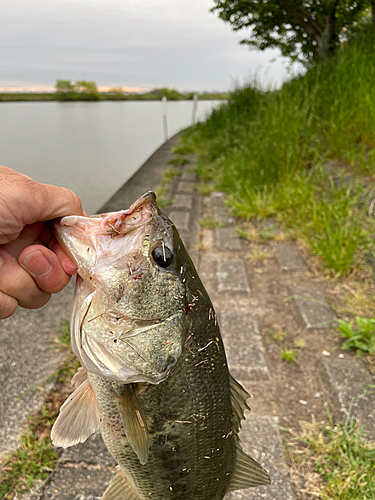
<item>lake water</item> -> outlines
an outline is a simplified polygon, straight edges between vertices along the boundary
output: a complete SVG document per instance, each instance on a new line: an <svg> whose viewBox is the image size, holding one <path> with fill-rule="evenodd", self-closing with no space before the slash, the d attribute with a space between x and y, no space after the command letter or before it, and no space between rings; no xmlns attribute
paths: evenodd
<svg viewBox="0 0 375 500"><path fill-rule="evenodd" d="M71 188L81 197L84 208L89 214L97 211L164 141L163 122L162 118L163 110L161 102L106 101L108 102L36 102L0 103L0 163L26 174L38 181ZM191 125L193 101L172 101L167 104L168 137ZM218 105L219 101L200 101L198 105L198 120L204 120L210 110Z"/></svg>

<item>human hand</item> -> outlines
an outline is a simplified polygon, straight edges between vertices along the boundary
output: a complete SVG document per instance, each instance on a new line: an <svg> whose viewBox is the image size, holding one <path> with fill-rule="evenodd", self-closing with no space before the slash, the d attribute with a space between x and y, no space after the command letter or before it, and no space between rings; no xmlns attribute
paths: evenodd
<svg viewBox="0 0 375 500"><path fill-rule="evenodd" d="M54 218L69 215L84 215L80 201L77 195L70 190L65 188L39 183L27 176L4 166L0 166L0 320L11 316L19 305L25 308L33 309L41 307L47 303L52 293L57 293L65 287L76 270L74 264L63 251L54 236L47 221Z"/></svg>

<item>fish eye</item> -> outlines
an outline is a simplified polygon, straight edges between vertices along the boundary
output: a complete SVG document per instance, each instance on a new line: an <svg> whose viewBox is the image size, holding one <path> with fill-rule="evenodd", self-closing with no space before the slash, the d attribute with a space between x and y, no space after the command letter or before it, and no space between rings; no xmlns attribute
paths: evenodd
<svg viewBox="0 0 375 500"><path fill-rule="evenodd" d="M173 254L169 248L163 245L155 248L152 252L152 256L154 261L158 266L162 268L166 268L169 267L172 262L173 258Z"/></svg>

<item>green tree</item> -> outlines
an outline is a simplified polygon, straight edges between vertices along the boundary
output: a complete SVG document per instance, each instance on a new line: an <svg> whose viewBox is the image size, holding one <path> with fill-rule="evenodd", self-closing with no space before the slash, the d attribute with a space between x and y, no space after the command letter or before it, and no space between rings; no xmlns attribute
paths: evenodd
<svg viewBox="0 0 375 500"><path fill-rule="evenodd" d="M339 35L344 27L349 29L356 24L370 4L369 0L235 0L214 0L215 5L211 10L218 13L219 18L230 23L235 31L243 29L251 30L249 35L240 42L264 51L269 48L279 48L283 56L289 57L293 61L299 61L308 66L318 59L323 60L333 55L336 49L340 46Z"/></svg>
<svg viewBox="0 0 375 500"><path fill-rule="evenodd" d="M77 98L78 94L75 85L69 80L57 80L55 87L56 88L55 95L56 99L63 101L66 100L74 100Z"/></svg>
<svg viewBox="0 0 375 500"><path fill-rule="evenodd" d="M97 89L96 83L94 81L78 80L75 85L76 88L79 93L79 99L86 100L100 100L103 98Z"/></svg>

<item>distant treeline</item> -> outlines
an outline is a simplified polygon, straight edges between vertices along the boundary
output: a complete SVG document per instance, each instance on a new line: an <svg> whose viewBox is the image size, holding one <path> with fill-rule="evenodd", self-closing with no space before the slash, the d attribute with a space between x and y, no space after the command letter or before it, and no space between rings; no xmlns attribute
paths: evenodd
<svg viewBox="0 0 375 500"><path fill-rule="evenodd" d="M228 98L228 94L224 93L205 92L201 93L194 92L182 93L174 89L165 88L155 89L151 91L142 93L129 93L125 92L120 88L113 88L106 92L98 92L96 83L92 81L79 80L75 84L68 80L57 80L55 87L56 91L53 93L20 93L16 92L10 93L0 93L0 101L90 101L109 100L113 101L128 100L144 101L161 100L164 96L169 100L191 100L196 93L201 100L222 100Z"/></svg>

